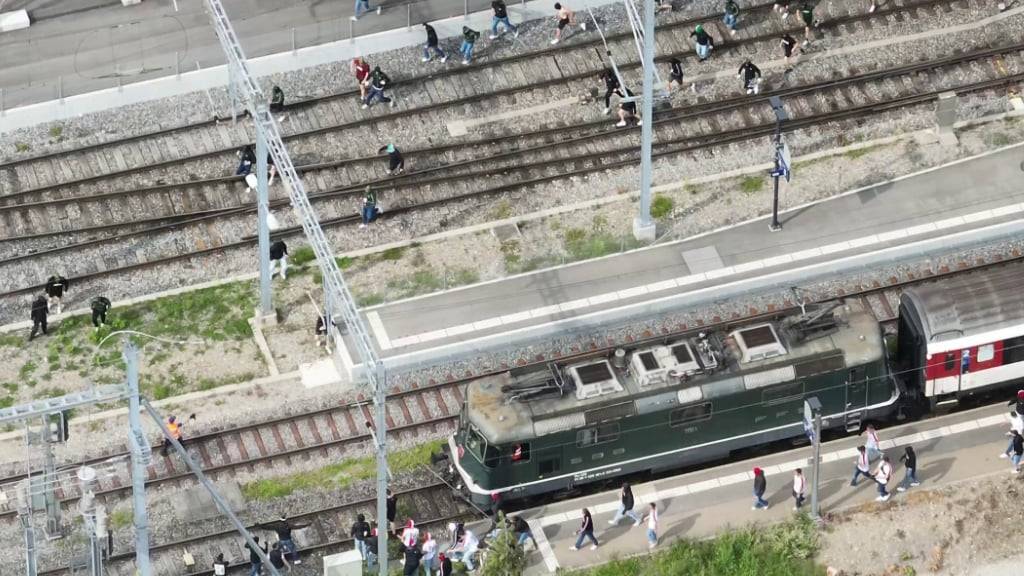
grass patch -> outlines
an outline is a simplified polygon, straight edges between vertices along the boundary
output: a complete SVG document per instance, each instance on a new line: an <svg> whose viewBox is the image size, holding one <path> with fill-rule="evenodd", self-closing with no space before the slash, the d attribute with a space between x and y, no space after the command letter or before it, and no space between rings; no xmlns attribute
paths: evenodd
<svg viewBox="0 0 1024 576"><path fill-rule="evenodd" d="M50 127L48 132L51 138L59 141L63 135L63 126L58 124Z"/></svg>
<svg viewBox="0 0 1024 576"><path fill-rule="evenodd" d="M501 243L500 248L505 264L506 269L510 271L521 261L520 244L517 240L510 240Z"/></svg>
<svg viewBox="0 0 1024 576"><path fill-rule="evenodd" d="M25 342L25 337L19 337L10 333L6 333L4 334L0 334L0 347L21 348Z"/></svg>
<svg viewBox="0 0 1024 576"><path fill-rule="evenodd" d="M8 408L14 405L15 400L14 397L9 396L0 397L0 409Z"/></svg>
<svg viewBox="0 0 1024 576"><path fill-rule="evenodd" d="M765 183L765 176L747 176L742 179L740 183L740 189L745 194L753 194L763 190Z"/></svg>
<svg viewBox="0 0 1024 576"><path fill-rule="evenodd" d="M512 205L506 200L501 200L494 209L491 216L493 220L503 220L509 218L512 214Z"/></svg>
<svg viewBox="0 0 1024 576"><path fill-rule="evenodd" d="M674 207L674 201L669 197L658 194L653 197L650 210L652 218L658 219L662 219L670 215Z"/></svg>
<svg viewBox="0 0 1024 576"><path fill-rule="evenodd" d="M812 521L804 514L780 525L763 528L749 528L728 533L711 540L697 541L683 540L653 554L614 560L598 567L566 573L572 576L643 576L670 575L741 576L792 576L820 574L824 571L811 560L819 545L817 534Z"/></svg>
<svg viewBox="0 0 1024 576"><path fill-rule="evenodd" d="M118 530L132 525L133 521L133 511L128 509L116 509L108 516L108 524L111 529Z"/></svg>
<svg viewBox="0 0 1024 576"><path fill-rule="evenodd" d="M615 237L604 231L596 230L589 234L584 230L576 228L570 228L563 233L563 241L566 252L568 252L570 259L574 261L592 259L619 252L635 245L635 240Z"/></svg>
<svg viewBox="0 0 1024 576"><path fill-rule="evenodd" d="M479 275L476 271L469 269L458 269L453 274L449 282L449 287L462 286L479 282Z"/></svg>
<svg viewBox="0 0 1024 576"><path fill-rule="evenodd" d="M15 148L16 152L21 153L27 152L31 150L31 146L29 144L22 142L15 142Z"/></svg>
<svg viewBox="0 0 1024 576"><path fill-rule="evenodd" d="M290 258L291 263L297 266L302 266L315 260L315 253L311 246L302 246L292 251Z"/></svg>
<svg viewBox="0 0 1024 576"><path fill-rule="evenodd" d="M378 305L384 303L385 300L382 294L375 293L369 293L371 294L359 295L354 296L359 307L362 308Z"/></svg>
<svg viewBox="0 0 1024 576"><path fill-rule="evenodd" d="M7 392L12 394L16 393L19 387L17 383L9 382L5 382L1 384L0 383L0 387L3 387Z"/></svg>
<svg viewBox="0 0 1024 576"><path fill-rule="evenodd" d="M403 257L407 248L406 246L401 246L397 247L391 247L376 255L376 259L384 261L398 261Z"/></svg>
<svg viewBox="0 0 1024 576"><path fill-rule="evenodd" d="M22 380L26 380L35 372L38 367L36 363L29 359L19 370L19 378Z"/></svg>
<svg viewBox="0 0 1024 576"><path fill-rule="evenodd" d="M872 152L884 147L886 145L879 144L868 146L844 152L843 155L846 159L854 160L858 159Z"/></svg>
<svg viewBox="0 0 1024 576"><path fill-rule="evenodd" d="M350 459L315 470L287 475L277 478L263 479L247 483L242 486L242 492L247 500L264 501L287 496L298 490L311 489L344 489L356 481L372 478L376 475L376 461L374 457L361 458ZM395 474L407 472L429 465L430 453L438 451L445 440L435 440L410 449L392 453L388 457L390 469Z"/></svg>
<svg viewBox="0 0 1024 576"><path fill-rule="evenodd" d="M398 292L400 298L410 297L416 295L438 291L444 287L444 279L440 277L428 270L417 270L408 278L392 280L387 283L388 288L392 289Z"/></svg>

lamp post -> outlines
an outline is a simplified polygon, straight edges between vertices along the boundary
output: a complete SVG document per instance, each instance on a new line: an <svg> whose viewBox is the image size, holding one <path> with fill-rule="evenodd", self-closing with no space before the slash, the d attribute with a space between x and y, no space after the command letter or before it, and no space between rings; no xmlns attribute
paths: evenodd
<svg viewBox="0 0 1024 576"><path fill-rule="evenodd" d="M811 499L811 518L819 522L821 518L819 507L820 461L820 450L822 418L822 405L816 396L804 399L804 418L803 422L805 431L812 443L813 451L813 462L812 469L813 479Z"/></svg>
<svg viewBox="0 0 1024 576"><path fill-rule="evenodd" d="M772 232L780 231L782 227L778 220L779 179L784 176L789 183L790 177L791 160L789 150L782 137L782 123L789 119L780 98L775 95L768 99L776 118L776 128L773 140L775 149L774 158L774 169L769 173L774 179L772 218L769 228Z"/></svg>

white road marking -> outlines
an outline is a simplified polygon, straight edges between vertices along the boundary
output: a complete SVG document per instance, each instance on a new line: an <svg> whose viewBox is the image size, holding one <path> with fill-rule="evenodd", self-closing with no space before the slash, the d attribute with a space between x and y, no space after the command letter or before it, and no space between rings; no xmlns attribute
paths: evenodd
<svg viewBox="0 0 1024 576"><path fill-rule="evenodd" d="M559 563L541 526L536 520L527 520L536 541L539 550L549 571L553 573L557 571L559 567Z"/></svg>
<svg viewBox="0 0 1024 576"><path fill-rule="evenodd" d="M375 311L372 311L366 314L371 329L374 333L378 343L383 350L392 349L392 343L387 333L379 314Z"/></svg>

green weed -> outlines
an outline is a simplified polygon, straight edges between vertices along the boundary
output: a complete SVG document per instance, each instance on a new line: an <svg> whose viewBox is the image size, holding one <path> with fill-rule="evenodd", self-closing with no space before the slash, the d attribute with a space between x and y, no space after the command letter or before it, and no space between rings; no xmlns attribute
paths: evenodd
<svg viewBox="0 0 1024 576"><path fill-rule="evenodd" d="M656 219L662 219L670 215L674 207L674 201L669 197L658 194L654 196L651 205L650 212L652 217Z"/></svg>
<svg viewBox="0 0 1024 576"><path fill-rule="evenodd" d="M289 259L291 263L297 266L302 266L315 260L315 253L311 246L302 246L292 251Z"/></svg>
<svg viewBox="0 0 1024 576"><path fill-rule="evenodd" d="M742 179L740 183L740 188L743 193L748 194L753 194L762 190L765 184L765 176L747 176Z"/></svg>

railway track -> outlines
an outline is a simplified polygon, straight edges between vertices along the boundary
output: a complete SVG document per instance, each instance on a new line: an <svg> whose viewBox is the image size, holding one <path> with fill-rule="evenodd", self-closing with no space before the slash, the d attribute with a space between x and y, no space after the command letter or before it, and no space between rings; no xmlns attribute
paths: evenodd
<svg viewBox="0 0 1024 576"><path fill-rule="evenodd" d="M314 458L338 460L350 457L372 442L367 423L373 420L370 406L365 403L353 403L235 428L215 431L191 438L186 434L186 448L211 478L231 478L240 471L253 471L276 464L285 465ZM462 402L460 383L434 385L390 394L388 406L388 435L397 442L414 439L424 434L436 435L454 428ZM132 491L128 451L124 450L74 464L94 466L100 471L94 493L111 507L115 502ZM147 469L146 487L166 486L186 488L196 484L192 475L176 455L161 456L159 444L153 447L153 458ZM80 493L73 474L59 474L56 493L63 506L69 507L78 500ZM12 493L0 507L0 519L16 515L16 499ZM0 480L0 486L14 486L24 475L12 474Z"/></svg>
<svg viewBox="0 0 1024 576"><path fill-rule="evenodd" d="M666 157L771 135L775 125L767 100L770 96L785 97L792 119L783 126L785 130L809 129L927 103L948 91L963 93L989 91L1019 83L1024 77L1024 44L1015 44L882 70L871 71L807 85L784 87L753 97L734 97L661 113L655 117L656 132L655 157ZM638 129L614 129L606 119L571 126L539 129L524 133L479 140L471 146L480 157L447 163L437 162L393 179L377 175L372 179L315 192L310 196L321 210L324 226L351 226L358 221L357 200L365 184L377 188L389 216L504 194L517 193L552 181L636 164L638 157ZM253 240L251 233L251 204L181 215L182 220L121 233L116 240L132 247L123 264L109 267L100 254L109 249L106 239L94 239L33 254L21 253L0 261L0 269L9 268L12 279L22 278L22 287L0 294L0 299L31 291L35 279L44 277L66 253L78 253L87 268L74 276L80 280L249 245ZM445 157L451 147L442 147L435 151L413 151ZM299 228L287 228L276 233L282 235L300 233ZM274 200L274 208L287 209L287 200ZM481 157L489 159L486 168L480 165ZM149 247L142 245L144 239L154 240ZM333 163L345 166L357 160ZM956 78L974 80L957 84ZM193 238L192 246L180 236Z"/></svg>
<svg viewBox="0 0 1024 576"><path fill-rule="evenodd" d="M234 151L248 139L233 138L229 133L240 128L218 125L201 127L217 133L170 143L160 140L183 137L161 133L149 150L133 152L138 162L123 159L128 153L92 148L0 165L0 182L35 182L40 185L12 186L0 198L0 227L7 242L51 236L95 238L98 233L120 234L125 226L138 226L139 220L158 224L185 220L208 212L246 204L249 200L238 178L220 176L236 162ZM295 159L317 158L305 166L307 185L311 192L358 184L383 175L379 160L368 168L368 158L349 158L344 162L325 161L320 149L340 149L336 142L317 138L352 131L348 149L358 149L394 128L402 128L412 115L421 126L442 126L452 115L461 115L468 104L500 103L520 97L542 101L588 91L602 65L595 66L595 42L586 42L557 53L550 49L496 62L493 66L511 64L529 67L495 76L491 66L471 67L451 74L470 75L463 83L474 88L440 90L446 83L434 77L410 78L412 107L396 112L368 117L359 110L354 121L336 109L318 110L318 106L340 107L349 112L351 92L301 104L298 108L310 119L294 123L303 126L288 136ZM872 22L883 23L889 17L919 18L949 10L963 0L923 0L889 7L873 15L851 14L827 19L823 27L838 32L852 25ZM753 32L724 40L720 52L727 53L753 49L767 42L775 43L785 24L770 17ZM659 28L663 52L686 59L694 58L686 33L694 23L711 18L680 21ZM444 148L444 162L463 160L468 152L464 142L438 142L434 136L425 148ZM620 35L611 43L617 53L631 54L631 38ZM69 157L75 154L114 155L114 159L81 161ZM37 174L83 174L78 179L42 176ZM558 73L545 72L539 81L530 73L554 68ZM34 252L38 249L11 247L10 252ZM173 153L170 149L193 151L188 157ZM622 69L636 68L637 62L623 62ZM344 119L326 125L317 118ZM749 11L767 11L767 4ZM159 162L144 162L145 158L158 158ZM561 121L560 126L577 127ZM289 113L289 121L299 117ZM219 149L211 143L224 143Z"/></svg>
<svg viewBox="0 0 1024 576"><path fill-rule="evenodd" d="M195 559L195 567L210 567L218 554L222 554L234 567L231 573L242 573L249 569L248 560L249 554L237 532L219 519L208 523L221 525L217 531L202 530L202 533L167 542L151 544L150 551L154 573L196 576L212 574L211 570L200 569L193 571L183 566L182 557L186 549ZM376 516L376 498L352 501L289 517L297 523L309 523L310 527L294 532L296 544L303 553L337 551L344 546L352 546L347 530L354 521L357 514L364 513L368 519ZM448 522L473 516L479 514L460 499L452 498L451 488L442 482L434 480L414 489L396 492L405 514L415 519L420 527L442 535ZM105 562L106 572L109 576L135 576L134 549L117 551ZM67 567L54 567L38 571L39 576L66 574L71 572ZM256 530L262 541L272 541ZM268 536L272 536L272 532L262 532Z"/></svg>

